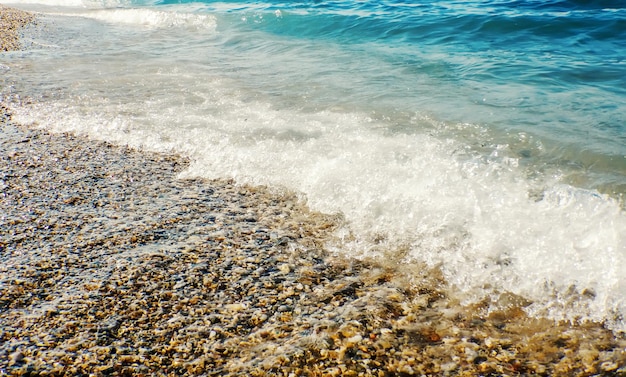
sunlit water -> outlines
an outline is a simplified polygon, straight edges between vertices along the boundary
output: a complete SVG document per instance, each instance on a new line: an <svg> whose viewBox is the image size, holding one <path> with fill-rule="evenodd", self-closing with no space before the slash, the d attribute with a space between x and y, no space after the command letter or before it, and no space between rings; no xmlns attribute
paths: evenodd
<svg viewBox="0 0 626 377"><path fill-rule="evenodd" d="M407 3L397 2L175 2L82 2L78 0L37 0L12 5L41 13L39 25L25 34L26 51L0 54L0 96L13 107L16 120L153 150L182 152L194 160L183 176L232 177L239 182L284 187L302 194L313 209L342 215L347 224L337 232L343 243L332 247L338 253L383 257L405 253L404 259L441 267L447 280L470 302L509 291L532 300L528 313L558 318L603 320L613 329L626 330L626 219L622 202L626 187L626 11L619 2L527 1L495 1Z"/></svg>

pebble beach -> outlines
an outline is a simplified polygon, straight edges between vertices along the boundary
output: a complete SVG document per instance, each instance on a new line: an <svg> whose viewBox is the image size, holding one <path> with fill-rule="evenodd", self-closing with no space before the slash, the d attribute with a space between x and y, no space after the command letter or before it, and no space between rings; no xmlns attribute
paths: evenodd
<svg viewBox="0 0 626 377"><path fill-rule="evenodd" d="M523 311L528 301L515 295L503 296L496 311L489 301L463 307L438 270L412 265L403 270L379 260L358 260L336 255L326 249L341 218L311 211L296 194L275 188L243 186L231 180L178 179L189 162L184 156L146 152L70 134L53 134L34 126L13 123L9 104L0 107L0 375L97 376L484 376L626 376L626 336L605 329L601 323L570 323L530 317ZM31 14L0 6L1 52L19 48L19 27L36 20Z"/></svg>
<svg viewBox="0 0 626 377"><path fill-rule="evenodd" d="M34 17L32 14L11 8L6 7L0 4L0 30L2 33L0 39L0 52L16 50L20 48L19 39L19 32L21 27L33 22L34 22Z"/></svg>

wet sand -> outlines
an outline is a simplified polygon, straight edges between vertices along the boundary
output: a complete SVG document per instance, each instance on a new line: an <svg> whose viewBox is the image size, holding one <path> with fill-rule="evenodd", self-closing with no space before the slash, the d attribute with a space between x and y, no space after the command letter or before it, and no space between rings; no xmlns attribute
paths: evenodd
<svg viewBox="0 0 626 377"><path fill-rule="evenodd" d="M626 376L626 339L595 323L573 324L526 317L523 308L526 300L511 295L500 303L501 311L487 311L487 302L470 307L462 307L437 271L414 265L398 269L398 264L348 259L333 255L324 249L340 219L310 211L295 195L267 188L240 186L229 180L177 179L188 162L184 157L144 152L66 134L54 134L10 122L10 111L2 105L0 115L0 375L90 375L323 376L463 375Z"/></svg>

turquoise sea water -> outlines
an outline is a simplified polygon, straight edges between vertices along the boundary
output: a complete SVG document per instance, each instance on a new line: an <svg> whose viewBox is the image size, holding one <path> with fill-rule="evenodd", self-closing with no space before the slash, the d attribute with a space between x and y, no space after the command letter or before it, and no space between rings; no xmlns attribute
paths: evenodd
<svg viewBox="0 0 626 377"><path fill-rule="evenodd" d="M383 256L403 250L406 260L440 266L449 282L463 292L466 303L510 291L534 302L526 309L532 314L605 321L610 328L626 330L626 219L623 200L626 193L626 6L620 1L311 1L305 2L20 0L12 6L40 12L40 27L25 34L26 51L0 54L0 97L11 105L18 120L56 130L80 132L98 138L155 150L174 150L188 155L195 161L183 176L232 177L241 182L284 187L302 194L313 209L342 214L347 223L338 233L344 242L333 247L339 253Z"/></svg>

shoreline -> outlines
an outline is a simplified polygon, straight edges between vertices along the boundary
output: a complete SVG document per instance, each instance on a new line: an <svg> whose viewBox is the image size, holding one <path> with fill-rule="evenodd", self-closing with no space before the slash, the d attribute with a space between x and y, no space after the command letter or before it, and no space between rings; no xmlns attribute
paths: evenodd
<svg viewBox="0 0 626 377"><path fill-rule="evenodd" d="M488 314L485 307L464 308L451 297L435 271L426 271L408 281L407 276L372 261L351 260L328 254L322 247L334 225L332 217L311 212L291 194L279 195L261 187L241 187L228 180L180 180L175 177L188 161L176 156L143 152L67 134L58 135L8 123L9 116L4 114L1 135L3 187L1 228L0 313L0 374L63 375L89 374L102 375L312 375L394 375L403 374L468 375L535 375L554 376L625 375L626 340L594 323L575 325L527 317L512 296L510 306Z"/></svg>
<svg viewBox="0 0 626 377"><path fill-rule="evenodd" d="M486 305L461 306L438 273L424 268L420 275L392 269L375 261L361 261L332 255L323 248L337 223L333 217L310 211L296 196L260 187L239 186L230 180L177 179L188 162L179 156L145 152L69 134L56 134L12 123L7 109L0 104L1 185L0 220L0 375L291 375L465 375L626 376L626 339L594 323L570 324L526 317L523 299L512 295L503 310L488 312Z"/></svg>

